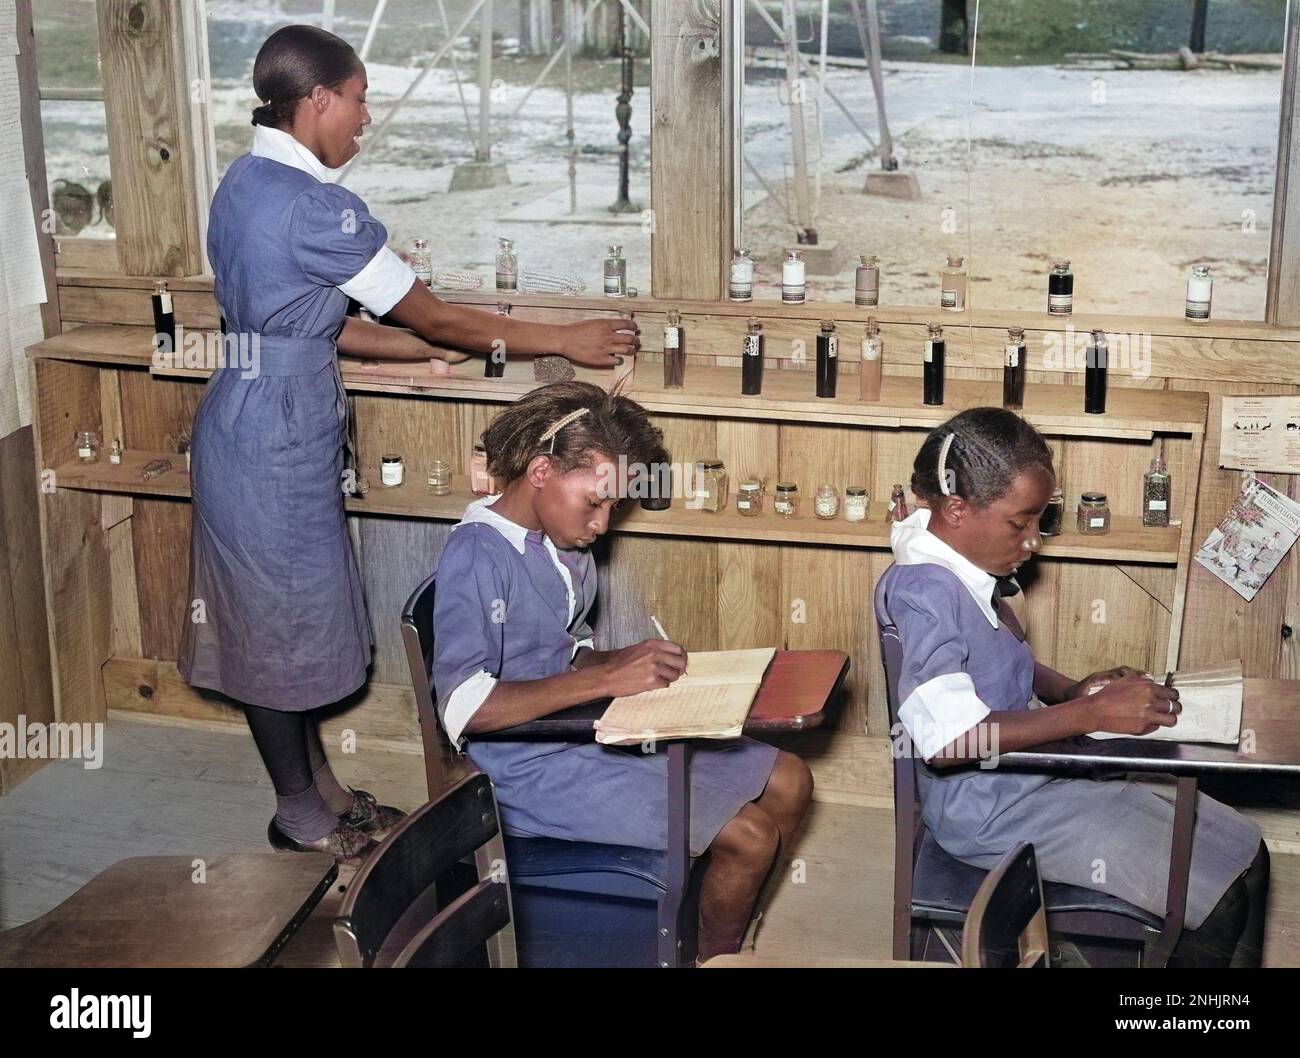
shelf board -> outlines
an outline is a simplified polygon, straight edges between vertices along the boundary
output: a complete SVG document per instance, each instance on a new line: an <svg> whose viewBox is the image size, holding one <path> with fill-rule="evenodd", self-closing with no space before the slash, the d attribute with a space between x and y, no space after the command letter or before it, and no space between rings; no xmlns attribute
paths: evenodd
<svg viewBox="0 0 1300 1058"><path fill-rule="evenodd" d="M800 517L788 519L775 516L768 504L762 515L752 518L738 514L733 504L718 514L686 509L679 498L668 511L650 512L633 503L614 515L612 532L781 544L799 544L888 550L891 525L884 520L884 503L872 502L865 522L851 523L842 519L822 520L811 514L811 496L805 496ZM187 499L191 490L183 456L127 450L119 467L108 463L106 457L94 464L70 463L56 468L56 481L59 488ZM1045 539L1041 553L1044 557L1167 565L1177 565L1180 528L1144 528L1138 517L1113 516L1111 533L1099 536L1079 534L1068 517L1063 535ZM349 513L458 522L467 504L474 499L465 477L453 478L453 491L444 497L431 495L423 479L410 475L402 486L386 488L373 483L365 498L348 497L344 504ZM175 468L149 480L142 480L143 465L155 458L170 458Z"/></svg>
<svg viewBox="0 0 1300 1058"><path fill-rule="evenodd" d="M1274 325L1261 320L1215 318L1205 321L1189 321L1182 317L1089 312L1085 307L1064 318L1046 312L983 308L954 312L930 306L884 304L871 308L859 308L850 301L811 300L799 305L786 304L778 298L761 298L748 302L654 298L648 295L622 299L609 299L598 293L578 296L515 293L503 296L493 289L463 291L434 289L433 294L450 303L492 306L504 300L516 307L577 310L586 313L630 313L634 315L659 315L674 307L684 315L745 318L752 316L768 319L862 321L874 316L882 325L940 323L944 326L986 328L1002 331L1009 326L1022 326L1028 331L1058 331L1070 324L1080 333L1097 327L1111 333L1124 332L1166 337L1204 338L1232 341L1300 341L1300 328ZM172 292L212 293L212 276L170 277L132 276L99 270L58 268L59 286L140 290L146 298L158 279L166 279Z"/></svg>
<svg viewBox="0 0 1300 1058"><path fill-rule="evenodd" d="M817 399L813 369L766 369L761 396L747 397L740 395L740 368L687 365L687 388L669 391L662 386L662 372L658 362L643 362L627 394L656 414L870 427L932 429L965 408L1001 405L1001 382L949 378L945 384L945 405L932 407L921 404L921 380L917 375L885 374L879 402L865 402L857 398L858 375L843 375L836 399ZM1030 384L1021 415L1049 436L1149 440L1157 433L1203 434L1205 427L1209 395L1200 391L1156 390L1119 386L1109 388L1107 413L1095 416L1083 412L1083 385ZM345 386L350 391L509 403L536 388L530 361L509 361L502 379L484 379L481 359L452 365L448 374L436 376L424 362L375 362L343 358L340 367ZM68 332L30 348L30 356L148 367L160 376L205 378L204 369L152 368L150 328L96 325ZM609 387L614 377L610 372L577 368L577 378Z"/></svg>

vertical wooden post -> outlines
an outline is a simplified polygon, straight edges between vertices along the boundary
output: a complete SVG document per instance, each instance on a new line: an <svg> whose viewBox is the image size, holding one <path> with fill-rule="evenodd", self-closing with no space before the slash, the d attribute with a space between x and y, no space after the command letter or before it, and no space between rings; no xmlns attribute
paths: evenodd
<svg viewBox="0 0 1300 1058"><path fill-rule="evenodd" d="M197 274L202 271L199 207L197 202L189 85L186 79L185 45L180 7L169 0L98 0L97 13L119 261L125 274L175 276Z"/></svg>
<svg viewBox="0 0 1300 1058"><path fill-rule="evenodd" d="M1297 64L1300 59L1300 1L1287 0L1287 38L1284 44L1284 66L1281 96L1279 136L1267 285L1265 318L1268 323L1284 326L1300 325L1300 109L1297 105L1297 92L1300 88L1297 76Z"/></svg>
<svg viewBox="0 0 1300 1058"><path fill-rule="evenodd" d="M655 298L715 299L725 296L726 265L732 244L731 187L731 114L722 108L724 81L720 49L722 34L730 28L732 0L720 0L721 24L701 21L691 13L701 9L689 0L664 0L651 5L651 265L652 293Z"/></svg>

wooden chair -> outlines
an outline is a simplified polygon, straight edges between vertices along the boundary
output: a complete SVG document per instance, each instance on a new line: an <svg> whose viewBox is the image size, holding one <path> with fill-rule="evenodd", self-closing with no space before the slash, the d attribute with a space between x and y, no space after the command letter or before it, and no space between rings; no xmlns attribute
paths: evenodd
<svg viewBox="0 0 1300 1058"><path fill-rule="evenodd" d="M977 891L966 918L962 944L962 966L980 968L1046 968L1050 966L1046 912L1041 881L1032 843L1020 843L987 875Z"/></svg>
<svg viewBox="0 0 1300 1058"><path fill-rule="evenodd" d="M943 931L961 929L986 871L960 861L943 850L923 824L917 775L919 767L908 739L901 735L892 746L895 829L893 956L896 960L925 958L931 937L936 937L954 961L958 960L957 948ZM1162 918L1117 898L1092 889L1050 882L1044 888L1047 921L1052 932L1137 945L1143 954L1159 935ZM902 665L902 647L897 628L892 622L880 622L878 629L891 731L898 730L898 680ZM876 584L874 613L887 615L888 570Z"/></svg>
<svg viewBox="0 0 1300 1058"><path fill-rule="evenodd" d="M0 967L248 967L269 965L328 890L339 872L333 856L323 853L262 853L204 857L191 855L134 857L122 860L103 871L52 910L30 922L0 933Z"/></svg>
<svg viewBox="0 0 1300 1058"><path fill-rule="evenodd" d="M366 861L353 880L334 925L336 944L344 967L410 967L515 966L509 890L496 807L490 781L479 773L469 776L401 821ZM467 883L464 859L473 855L480 866L476 876Z"/></svg>

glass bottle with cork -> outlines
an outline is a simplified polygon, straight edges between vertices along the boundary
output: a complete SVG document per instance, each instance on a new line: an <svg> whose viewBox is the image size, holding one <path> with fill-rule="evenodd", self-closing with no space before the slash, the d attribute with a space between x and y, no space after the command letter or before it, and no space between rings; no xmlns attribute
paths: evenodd
<svg viewBox="0 0 1300 1058"><path fill-rule="evenodd" d="M941 325L928 324L928 333L923 345L923 404L935 406L943 405L944 400L944 376L945 342Z"/></svg>
<svg viewBox="0 0 1300 1058"><path fill-rule="evenodd" d="M663 344L663 354L664 388L679 389L684 387L686 341L679 310L672 309L667 312L667 323L664 329Z"/></svg>
<svg viewBox="0 0 1300 1058"><path fill-rule="evenodd" d="M883 343L878 324L874 317L869 317L864 326L864 333L861 344L860 381L860 400L878 402L881 398Z"/></svg>
<svg viewBox="0 0 1300 1058"><path fill-rule="evenodd" d="M1164 527L1170 524L1171 479L1161 455L1155 455L1152 460L1149 470L1144 474L1143 491L1143 508L1142 521L1144 526L1153 527Z"/></svg>
<svg viewBox="0 0 1300 1058"><path fill-rule="evenodd" d="M748 321L742 348L742 382L741 391L742 395L760 395L762 390L765 343L762 326L758 319L750 317Z"/></svg>
<svg viewBox="0 0 1300 1058"><path fill-rule="evenodd" d="M816 340L816 394L818 398L832 398L836 397L838 366L838 338L834 321L824 319L820 324L820 330Z"/></svg>

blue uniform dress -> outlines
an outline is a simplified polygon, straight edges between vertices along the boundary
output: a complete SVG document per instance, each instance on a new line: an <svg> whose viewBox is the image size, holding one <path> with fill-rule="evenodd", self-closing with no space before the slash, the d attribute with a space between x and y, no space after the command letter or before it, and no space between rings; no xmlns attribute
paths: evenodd
<svg viewBox="0 0 1300 1058"><path fill-rule="evenodd" d="M1174 810L1172 799L1157 789L1123 780L1101 781L974 767L939 769L920 763L918 781L925 825L943 849L960 860L988 870L1018 841L1033 842L1043 878L1103 891L1156 914L1164 914ZM991 596L995 580L926 529L930 512L922 508L892 530L896 563L885 572L877 599L876 619L897 625L904 658L898 684L899 720L925 760L994 711L1019 711L1041 706L1033 691L1034 661L1030 648L998 616ZM1191 930L1200 926L1235 879L1249 867L1258 850L1261 832L1253 822L1204 794L1198 794L1185 924Z"/></svg>
<svg viewBox="0 0 1300 1058"><path fill-rule="evenodd" d="M343 698L364 683L374 641L345 524L341 475L346 437L347 408L334 348L351 295L382 314L409 290L415 274L385 247L388 234L356 195L328 181L336 176L287 133L258 126L252 152L232 162L211 205L208 246L215 277L215 293L230 335L243 335L254 354L247 365L229 364L212 374L195 415L191 454L192 515L189 600L177 665L186 681L247 703L285 711L308 710Z"/></svg>
<svg viewBox="0 0 1300 1058"><path fill-rule="evenodd" d="M592 643L588 618L596 597L596 568L589 551L557 551L541 532L529 531L488 509L495 496L470 504L462 521L452 532L437 565L433 681L444 726L452 740L464 746L462 728L498 680L523 682L568 672L578 647ZM468 741L467 755L492 781L507 833L666 849L666 754L587 743ZM701 854L735 813L762 794L776 759L775 747L744 737L735 740L695 743L690 762L691 796L690 845L693 856Z"/></svg>

